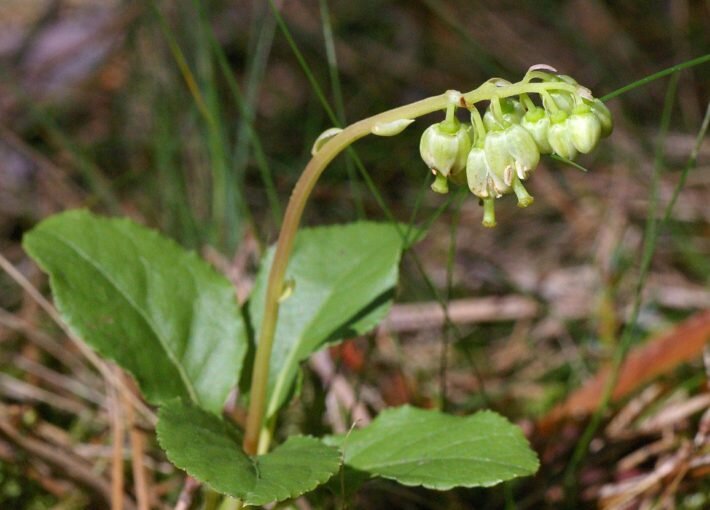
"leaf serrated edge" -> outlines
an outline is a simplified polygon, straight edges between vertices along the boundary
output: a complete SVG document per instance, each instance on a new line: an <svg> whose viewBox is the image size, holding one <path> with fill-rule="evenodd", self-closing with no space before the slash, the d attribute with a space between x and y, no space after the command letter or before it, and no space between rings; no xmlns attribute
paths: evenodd
<svg viewBox="0 0 710 510"><path fill-rule="evenodd" d="M527 446L528 453L532 454L529 460L533 461L529 471L527 467L515 466L526 472L506 478L497 479L481 483L460 484L434 483L405 481L394 476L363 470L371 475L395 481L403 485L413 487L420 487L444 491L459 487L464 488L491 487L503 482L524 476L529 476L537 472L540 466L539 458L520 428L500 414L486 408L468 416L444 415L465 420L480 417L492 417L503 421L510 426L510 432L505 434L508 439L521 441L521 445ZM392 415L409 412L438 413L434 410L424 409L406 404L401 406L387 408L379 413L375 420ZM347 436L339 443L339 447L343 453L347 450ZM350 465L345 461L343 465ZM363 469L354 467L354 469Z"/></svg>
<svg viewBox="0 0 710 510"><path fill-rule="evenodd" d="M294 498L307 493L328 482L343 466L342 457L342 453L339 448L323 443L320 439L310 435L296 435L287 437L287 441L276 447L272 452L290 440L303 438L306 439L313 440L314 444L318 444L325 447L330 450L335 450L338 454L335 469L323 470L324 474L331 473L325 478L317 477L318 479L313 480L314 484L308 486L304 491L298 490L290 492L288 496L282 499L266 501L255 501L253 502L248 499L244 499L244 502L248 504L264 505L273 501L282 501L290 498ZM260 455L256 458L263 456L264 455ZM255 457L249 457L253 459Z"/></svg>
<svg viewBox="0 0 710 510"><path fill-rule="evenodd" d="M303 438L338 454L332 469L322 469L323 475L314 475L313 484L307 484L305 489L287 490L288 494L282 497L266 500L249 498L253 494L250 490L245 494L238 494L234 492L228 492L215 489L209 482L194 474L186 467L180 463L174 461L170 454L171 449L166 448L162 431L159 425L156 429L156 435L159 446L166 452L171 463L178 468L218 492L241 500L245 503L251 505L262 505L272 502L282 501L290 498L294 498L311 491L330 480L342 466L342 455L338 447L325 444L316 437L309 435L299 435L289 436L287 441L278 446L274 451L285 444L290 440ZM199 412L204 413L211 418L217 418L225 429L233 426L221 417L215 416L193 403L183 402L175 399L160 407L160 411L172 412L176 410L169 407L178 404L190 407ZM255 459L258 463L258 458L268 455L273 452L255 456L244 455L254 462ZM255 481L259 476L259 471L255 469L254 476ZM236 445L239 449L242 445Z"/></svg>

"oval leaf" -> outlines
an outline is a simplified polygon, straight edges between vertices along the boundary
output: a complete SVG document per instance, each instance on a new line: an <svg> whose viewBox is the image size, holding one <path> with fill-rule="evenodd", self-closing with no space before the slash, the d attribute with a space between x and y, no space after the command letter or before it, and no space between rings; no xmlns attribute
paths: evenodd
<svg viewBox="0 0 710 510"><path fill-rule="evenodd" d="M307 229L302 229L297 236L286 275L294 284L290 297L281 303L271 360L269 388L270 394L267 415L272 416L286 400L297 373L300 362L325 344L363 333L373 328L387 314L398 275L398 265L404 244L395 225L366 222ZM249 309L255 329L260 328L266 284L273 257L273 247L263 262L250 299Z"/></svg>
<svg viewBox="0 0 710 510"><path fill-rule="evenodd" d="M337 448L327 446L314 437L294 436L268 454L250 457L242 451L240 434L235 427L219 418L192 405L172 402L160 408L157 430L159 443L174 464L218 492L237 498L250 505L260 505L299 496L326 482L340 468L340 454Z"/></svg>
<svg viewBox="0 0 710 510"><path fill-rule="evenodd" d="M341 445L345 464L354 469L397 481L406 485L420 485L431 489L446 490L456 487L472 487L491 486L510 479L535 473L539 466L537 456L530 448L520 429L498 414L488 411L483 411L467 417L461 417L405 406L397 408L385 410L367 427L336 438L328 438L328 442Z"/></svg>
<svg viewBox="0 0 710 510"><path fill-rule="evenodd" d="M55 303L66 323L81 337L102 355L113 360L134 376L147 400L155 405L176 397L192 400L212 412L220 412L229 391L236 383L247 346L245 330L230 282L197 256L158 234L127 219L110 219L97 217L86 211L76 210L53 216L25 235L23 242L25 249L49 275Z"/></svg>

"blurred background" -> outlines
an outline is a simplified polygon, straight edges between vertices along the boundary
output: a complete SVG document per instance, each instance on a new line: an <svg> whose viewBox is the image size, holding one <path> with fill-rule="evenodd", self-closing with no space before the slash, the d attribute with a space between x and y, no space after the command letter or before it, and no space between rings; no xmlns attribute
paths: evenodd
<svg viewBox="0 0 710 510"><path fill-rule="evenodd" d="M600 97L671 66L707 56L710 49L710 3L700 0L602 2L598 0L491 2L464 0L362 1L325 0L257 1L0 0L0 251L5 261L0 281L0 508L107 508L111 434L106 391L79 350L42 309L32 289L48 295L46 279L22 251L21 235L50 214L80 206L109 215L126 215L159 230L201 254L233 280L242 301L248 294L263 249L275 240L286 202L320 132L450 89L469 91L494 75L516 82L531 65L544 63L572 76ZM353 415L365 421L386 406L409 403L465 414L487 406L522 424L543 464L538 476L486 490L461 490L439 493L382 482L367 483L356 495L323 492L292 503L299 508L608 508L710 508L710 419L708 338L710 334L710 149L701 129L710 96L710 62L701 63L620 94L607 103L615 118L614 134L578 161L588 172L545 158L526 187L537 200L529 209L519 210L510 196L497 202L498 228L481 228L482 207L467 190L452 190L446 197L429 192L431 177L418 152L419 135L439 114L420 120L395 138L367 138L333 163L315 190L303 223L316 226L361 219L411 222L428 228L428 235L403 260L396 306L380 330L320 354L305 368L300 397L284 414L282 434L297 430L319 435L348 428ZM147 424L142 429L152 508L172 508L185 485L183 475L167 463ZM594 376L628 347L638 364L621 368L624 384L581 454L573 453L602 396ZM204 503L200 491L193 491L194 509ZM134 489L128 475L125 488L131 499ZM667 207L677 189L679 196L672 210Z"/></svg>

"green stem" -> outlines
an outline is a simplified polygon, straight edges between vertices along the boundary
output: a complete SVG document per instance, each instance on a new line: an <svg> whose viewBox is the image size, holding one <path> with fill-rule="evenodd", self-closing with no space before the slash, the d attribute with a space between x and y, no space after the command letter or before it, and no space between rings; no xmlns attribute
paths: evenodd
<svg viewBox="0 0 710 510"><path fill-rule="evenodd" d="M506 126L507 123L503 115L503 114L499 98L495 96L491 98L490 105L491 110L497 122L502 126Z"/></svg>
<svg viewBox="0 0 710 510"><path fill-rule="evenodd" d="M268 374L279 305L278 301L282 291L287 264L306 202L316 182L327 166L337 155L357 140L371 133L376 124L385 124L402 119L412 119L447 108L452 104L463 107L494 97L500 98L514 96L524 93L539 93L546 90L557 90L576 91L576 86L563 83L516 83L502 88L487 82L474 90L462 95L454 90L404 106L396 108L352 124L324 144L308 163L294 188L285 213L268 280L263 316L255 358L250 394L250 402L243 445L246 454L253 455L268 450L268 436L258 444L266 407Z"/></svg>
<svg viewBox="0 0 710 510"><path fill-rule="evenodd" d="M534 111L538 108L537 107L533 102L529 96L528 94L521 94L520 97L521 102L522 102L525 107L527 112Z"/></svg>
<svg viewBox="0 0 710 510"><path fill-rule="evenodd" d="M446 133L454 135L458 131L459 125L458 121L455 115L457 105L453 102L450 102L447 106L445 120L439 125Z"/></svg>
<svg viewBox="0 0 710 510"><path fill-rule="evenodd" d="M705 55L683 63L675 65L653 74L645 77L632 83L618 89L600 98L601 102L606 102L618 96L636 88L643 86L658 79L677 72L684 69L710 62L710 54L705 54Z"/></svg>
<svg viewBox="0 0 710 510"><path fill-rule="evenodd" d="M550 111L550 115L556 114L560 109L555 101L552 97L547 91L543 91L540 95L543 99L544 104L546 109Z"/></svg>
<svg viewBox="0 0 710 510"><path fill-rule="evenodd" d="M486 135L486 129L483 122L480 114L477 108L473 107L471 109L471 122L474 127L475 133L474 143L476 147L481 147Z"/></svg>
<svg viewBox="0 0 710 510"><path fill-rule="evenodd" d="M286 268L303 211L307 200L316 182L327 166L337 155L354 142L370 133L376 123L385 123L404 118L413 118L445 108L449 102L448 94L442 94L403 107L397 108L353 124L331 139L313 156L296 184L288 204L277 243L268 281L263 316L255 358L251 389L251 396L243 447L248 454L256 454L266 405L268 373L274 334L278 312L278 299L281 294Z"/></svg>

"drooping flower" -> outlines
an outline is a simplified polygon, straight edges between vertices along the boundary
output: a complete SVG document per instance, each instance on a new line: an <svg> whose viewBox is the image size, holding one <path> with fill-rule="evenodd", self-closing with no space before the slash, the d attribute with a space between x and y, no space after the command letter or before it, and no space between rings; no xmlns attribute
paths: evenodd
<svg viewBox="0 0 710 510"><path fill-rule="evenodd" d="M463 126L455 117L451 122L446 121L429 126L424 132L420 141L420 151L421 157L434 174L436 179L432 189L437 192L444 193L448 192L447 178L451 174L456 174L465 170L467 157L471 147L470 125Z"/></svg>
<svg viewBox="0 0 710 510"><path fill-rule="evenodd" d="M516 174L520 180L525 180L530 172L534 170L539 162L540 153L536 144L529 132L515 123L504 130L491 132L486 137L484 147L487 161L492 173L501 179L507 188L503 192L508 191L513 182L513 178Z"/></svg>
<svg viewBox="0 0 710 510"><path fill-rule="evenodd" d="M572 161L577 155L577 150L573 143L567 113L562 110L559 110L550 116L551 123L548 132L548 140L553 152L561 157Z"/></svg>
<svg viewBox="0 0 710 510"><path fill-rule="evenodd" d="M538 147L540 154L549 154L553 152L548 139L548 134L550 123L550 119L546 111L543 108L537 107L526 113L521 122L521 126L528 131L535 141Z"/></svg>
<svg viewBox="0 0 710 510"><path fill-rule="evenodd" d="M574 146L578 151L585 154L591 152L596 146L599 141L601 134L601 123L598 117L592 111L590 106L586 104L581 104L574 108L572 115L567 120L571 139Z"/></svg>

